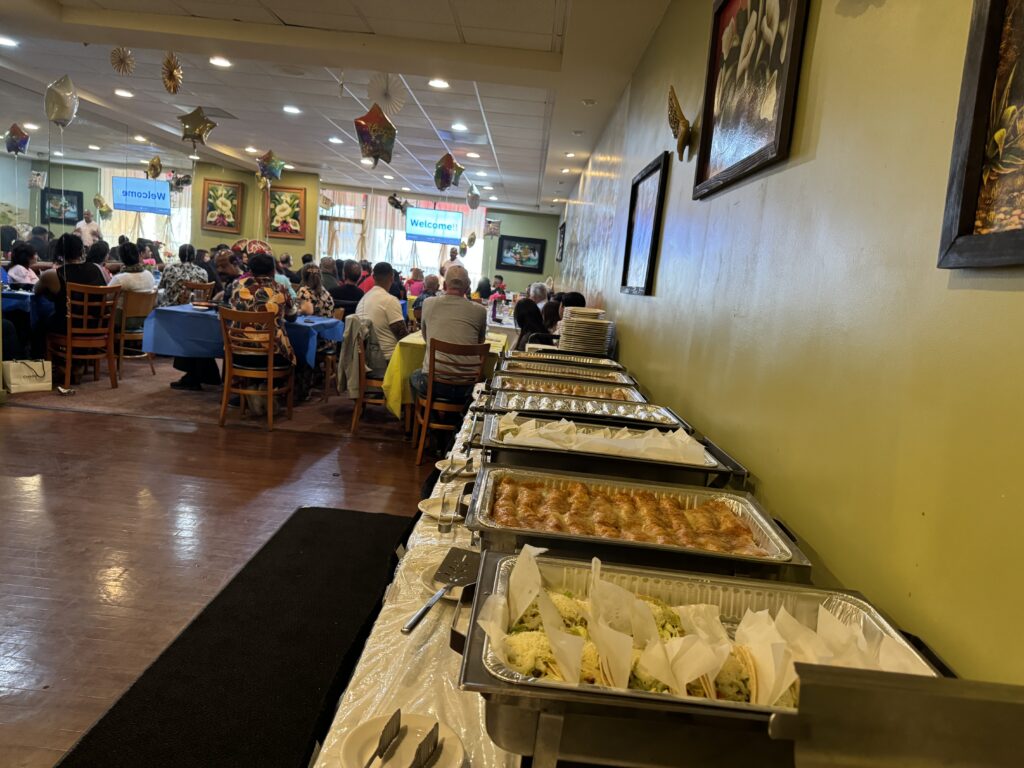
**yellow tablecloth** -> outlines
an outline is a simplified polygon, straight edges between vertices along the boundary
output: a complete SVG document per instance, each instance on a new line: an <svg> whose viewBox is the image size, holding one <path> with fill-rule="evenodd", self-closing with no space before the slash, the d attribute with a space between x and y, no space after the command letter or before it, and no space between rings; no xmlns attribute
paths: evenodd
<svg viewBox="0 0 1024 768"><path fill-rule="evenodd" d="M410 404L414 401L409 380L412 373L422 367L426 351L426 343L421 333L417 332L400 339L387 367L383 381L383 386L388 410L401 419L403 404ZM488 376L492 373L498 356L508 348L508 337L501 333L487 333L486 340L492 346L485 370Z"/></svg>

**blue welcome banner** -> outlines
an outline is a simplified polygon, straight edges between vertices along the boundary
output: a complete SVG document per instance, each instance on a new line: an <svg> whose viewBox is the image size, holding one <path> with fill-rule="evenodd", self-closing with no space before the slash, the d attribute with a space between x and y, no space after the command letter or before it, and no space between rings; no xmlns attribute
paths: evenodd
<svg viewBox="0 0 1024 768"><path fill-rule="evenodd" d="M169 183L164 180L156 180L126 177L113 177L113 207L119 210L170 215L170 196Z"/></svg>
<svg viewBox="0 0 1024 768"><path fill-rule="evenodd" d="M455 245L459 245L461 240L463 223L463 215L459 212L410 207L406 210L406 240Z"/></svg>

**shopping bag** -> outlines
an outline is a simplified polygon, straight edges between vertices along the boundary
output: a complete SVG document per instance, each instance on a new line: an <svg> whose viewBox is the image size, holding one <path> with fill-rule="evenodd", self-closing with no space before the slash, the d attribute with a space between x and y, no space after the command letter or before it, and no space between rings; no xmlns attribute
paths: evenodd
<svg viewBox="0 0 1024 768"><path fill-rule="evenodd" d="M40 391L50 391L52 387L52 362L44 360L17 360L2 362L2 368L3 386L12 394Z"/></svg>

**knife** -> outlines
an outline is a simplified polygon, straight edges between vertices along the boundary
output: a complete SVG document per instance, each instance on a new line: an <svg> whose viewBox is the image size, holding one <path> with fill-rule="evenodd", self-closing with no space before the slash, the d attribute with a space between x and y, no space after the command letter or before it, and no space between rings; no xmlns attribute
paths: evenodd
<svg viewBox="0 0 1024 768"><path fill-rule="evenodd" d="M401 710L397 709L389 719L381 732L377 747L371 755L369 761L365 764L364 768L370 768L377 758L383 758L399 735L401 727Z"/></svg>

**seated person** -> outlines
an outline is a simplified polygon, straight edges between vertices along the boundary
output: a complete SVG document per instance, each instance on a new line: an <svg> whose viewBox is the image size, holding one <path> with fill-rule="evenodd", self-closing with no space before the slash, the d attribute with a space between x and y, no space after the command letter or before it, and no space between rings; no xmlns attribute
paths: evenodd
<svg viewBox="0 0 1024 768"><path fill-rule="evenodd" d="M556 298L552 298L547 301L541 311L541 315L545 326L550 333L555 333L561 319L562 305L560 301Z"/></svg>
<svg viewBox="0 0 1024 768"><path fill-rule="evenodd" d="M31 267L37 262L37 256L34 247L28 242L15 241L11 251L11 260L8 275L9 282L27 285L35 285L40 278Z"/></svg>
<svg viewBox="0 0 1024 768"><path fill-rule="evenodd" d="M429 366L429 345L432 340L465 345L481 344L486 340L487 313L485 308L479 304L465 299L465 294L470 285L470 278L464 266L450 265L446 269L444 281L444 294L436 297L425 303L422 310L422 332L428 348L426 360ZM440 399L458 401L465 401L472 394L472 385L464 387L435 382L434 395ZM414 390L425 397L427 393L429 371L417 370L410 376L410 382ZM443 373L445 360L452 357L438 356L437 363Z"/></svg>
<svg viewBox="0 0 1024 768"><path fill-rule="evenodd" d="M482 277L479 281L475 292L474 299L478 299L486 303L488 302L493 292L490 281L487 277Z"/></svg>
<svg viewBox="0 0 1024 768"><path fill-rule="evenodd" d="M405 285L407 295L414 298L419 296L424 291L424 276L422 270L417 267L413 267L410 271L411 276L406 280Z"/></svg>
<svg viewBox="0 0 1024 768"><path fill-rule="evenodd" d="M516 326L519 330L519 335L515 347L516 351L525 351L530 336L534 334L540 334L544 335L544 341L548 341L550 337L548 330L544 323L540 310L535 302L528 298L523 298L516 303L513 313Z"/></svg>
<svg viewBox="0 0 1024 768"><path fill-rule="evenodd" d="M320 261L320 266L321 278L324 288L328 291L340 285L337 268L337 261L331 257L323 257Z"/></svg>
<svg viewBox="0 0 1024 768"><path fill-rule="evenodd" d="M423 283L423 289L414 302L412 308L414 317L417 322L421 322L422 318L422 309L424 304L427 299L438 295L440 288L440 277L434 273L426 277Z"/></svg>
<svg viewBox="0 0 1024 768"><path fill-rule="evenodd" d="M97 265L103 274L108 285L113 275L106 268L105 263L109 254L109 246L105 241L99 240L91 245L87 250L86 261Z"/></svg>
<svg viewBox="0 0 1024 768"><path fill-rule="evenodd" d="M355 260L345 260L342 265L342 282L337 288L328 289L336 307L345 309L346 316L354 314L356 307L364 295L358 284L362 276L361 265Z"/></svg>
<svg viewBox="0 0 1024 768"><path fill-rule="evenodd" d="M129 242L121 246L122 269L118 274L114 275L110 283L111 286L120 286L123 292L151 292L156 290L155 281L151 273L141 265L138 251L135 245ZM145 321L145 317L132 317L125 323L125 330L132 331L142 330ZM121 326L121 310L118 308L118 326Z"/></svg>
<svg viewBox="0 0 1024 768"><path fill-rule="evenodd" d="M538 309L542 309L549 296L549 292L547 286L542 282L535 282L530 285L528 293L529 299L533 301L537 305Z"/></svg>
<svg viewBox="0 0 1024 768"><path fill-rule="evenodd" d="M67 284L71 283L101 287L106 287L106 281L98 265L84 261L84 248L81 238L72 234L64 234L56 241L55 256L63 263L55 269L48 270L41 275L35 289L36 293L49 299L54 305L54 314L48 317L44 324L46 332L64 335L67 329Z"/></svg>
<svg viewBox="0 0 1024 768"><path fill-rule="evenodd" d="M379 262L373 267L372 276L375 285L366 293L356 308L356 315L371 322L373 326L373 331L384 359L389 361L399 340L409 333L399 302L389 291L394 278L394 270L388 262ZM384 371L371 371L371 378L383 378Z"/></svg>
<svg viewBox="0 0 1024 768"><path fill-rule="evenodd" d="M229 247L225 246L218 249L214 258L215 270L225 291L242 274L240 259Z"/></svg>
<svg viewBox="0 0 1024 768"><path fill-rule="evenodd" d="M557 333L561 333L562 319L567 308L576 307L582 308L586 306L586 301L584 295L578 292L568 292L560 295L562 296L559 308L559 321L555 331Z"/></svg>
<svg viewBox="0 0 1024 768"><path fill-rule="evenodd" d="M322 283L322 274L319 266L309 264L304 269L302 283L297 291L297 298L300 303L308 302L312 305L314 315L329 318L333 316L334 303L330 294L324 287Z"/></svg>
<svg viewBox="0 0 1024 768"><path fill-rule="evenodd" d="M167 265L163 268L160 288L164 291L159 300L159 307L187 304L191 299L191 292L183 285L185 281L203 283L210 282L206 271L195 263L196 252L193 246L189 244L184 244L179 247L179 263ZM122 247L122 259L125 252L125 247Z"/></svg>

